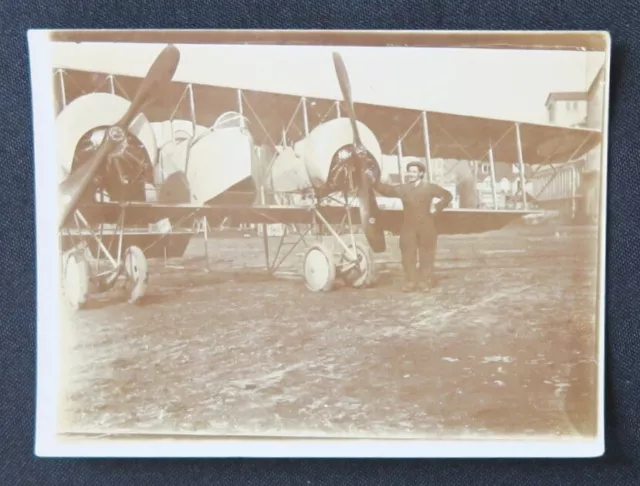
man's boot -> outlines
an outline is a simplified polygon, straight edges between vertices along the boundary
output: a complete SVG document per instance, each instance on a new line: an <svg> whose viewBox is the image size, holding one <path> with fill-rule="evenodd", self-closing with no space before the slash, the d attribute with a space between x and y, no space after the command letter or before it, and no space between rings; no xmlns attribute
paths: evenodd
<svg viewBox="0 0 640 486"><path fill-rule="evenodd" d="M415 281L407 280L404 284L402 288L403 292L414 292L418 290L418 289L417 285Z"/></svg>
<svg viewBox="0 0 640 486"><path fill-rule="evenodd" d="M432 276L428 276L422 278L419 283L418 286L419 291L425 292L429 292L430 291L436 287L436 282L434 277Z"/></svg>

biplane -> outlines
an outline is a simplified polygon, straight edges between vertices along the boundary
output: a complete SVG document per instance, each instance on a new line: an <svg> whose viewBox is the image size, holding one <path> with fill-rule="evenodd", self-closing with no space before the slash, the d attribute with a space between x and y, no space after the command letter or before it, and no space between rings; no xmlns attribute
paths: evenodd
<svg viewBox="0 0 640 486"><path fill-rule="evenodd" d="M206 241L208 224L230 219L237 223L263 225L267 271L274 272L301 242L307 247L302 271L306 286L312 291L330 291L338 278L354 288L372 285L376 275L373 254L386 251L386 233L397 234L402 223L401 208L383 206L363 172L369 168L381 179L383 153L424 158L432 181L432 159L490 162L494 209L448 208L436 217L439 234L479 233L500 229L516 219L534 212L526 204L525 167L578 159L601 143L599 131L474 117L354 101L346 65L337 48L329 55L335 75L335 97L257 89L255 78L231 87L221 80L216 66L202 67L208 61L189 52L190 46L166 45L152 62L137 59L129 46L120 54L87 54L89 45L70 43L66 56L54 60L54 75L60 94L56 126L57 160L62 181L59 185L62 283L66 299L75 310L84 306L92 292L106 292L123 275L131 304L145 295L148 285L148 259L161 256L157 248L180 255L194 233L194 225L203 223ZM499 209L496 205L494 164L500 162L518 166L523 209ZM308 244L304 236L319 226L337 241L338 253L321 243ZM267 224L285 224L276 256L270 260ZM288 231L297 236L285 255L278 259ZM355 238L357 231L364 233L366 244Z"/></svg>

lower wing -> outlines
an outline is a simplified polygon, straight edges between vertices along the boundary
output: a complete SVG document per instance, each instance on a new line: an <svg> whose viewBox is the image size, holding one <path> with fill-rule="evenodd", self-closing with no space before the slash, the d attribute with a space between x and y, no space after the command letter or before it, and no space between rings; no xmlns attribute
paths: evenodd
<svg viewBox="0 0 640 486"><path fill-rule="evenodd" d="M86 219L94 223L117 224L123 216L124 226L144 226L168 219L175 226L191 225L194 220L206 216L210 224L214 225L226 219L233 224L312 224L315 218L313 207L293 206L270 206L218 205L202 206L189 204L125 203L108 202L84 205L79 208ZM446 209L435 215L436 226L439 234L468 234L499 230L514 221L525 216L539 213L539 211L511 210L453 209ZM400 232L403 219L402 208L379 208L378 221L383 230L396 234ZM322 206L317 209L328 224L335 225L346 224L346 212L344 206ZM360 224L360 214L358 206L351 206L349 210L353 224Z"/></svg>

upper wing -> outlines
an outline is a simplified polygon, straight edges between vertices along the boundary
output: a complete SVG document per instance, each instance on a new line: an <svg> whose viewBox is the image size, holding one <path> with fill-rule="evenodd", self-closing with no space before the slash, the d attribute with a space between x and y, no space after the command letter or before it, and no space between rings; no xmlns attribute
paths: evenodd
<svg viewBox="0 0 640 486"><path fill-rule="evenodd" d="M191 85L196 125L211 127L222 114L230 111L241 112L248 121L249 128L256 144L273 146L281 143L284 130L289 143L305 138L305 123L303 113L307 113L307 123L310 130L324 121L337 116L336 100L342 100L331 56L326 59L326 78L320 81L320 92L305 85L303 90L298 75L282 82L282 77L264 77L262 72L291 67L290 59L276 59L266 56L242 60L246 50L211 50L207 45L178 45L181 53L181 61L170 86L156 92L162 103L153 103L145 107L144 114L150 122L162 122L172 119L185 119L191 121L190 95L186 95L185 90ZM64 70L65 101L69 103L83 94L108 89L108 75L114 76L116 93L126 96L136 90L145 71L141 68L150 62L162 48L162 44L132 44L52 42L52 68ZM301 97L307 97L306 110L302 108ZM342 104L341 113L346 114L346 107ZM56 76L55 82L59 84L61 80ZM203 63L211 67L203 69Z"/></svg>
<svg viewBox="0 0 640 486"><path fill-rule="evenodd" d="M439 113L429 113L428 115L433 157L473 160L486 160L490 144L495 162L517 163L521 154L523 164L542 164L566 161L579 158L601 143L601 133L595 130L526 123L517 123L512 121ZM519 154L518 137L523 151Z"/></svg>
<svg viewBox="0 0 640 486"><path fill-rule="evenodd" d="M296 72L295 76L264 77L258 74L264 69L292 69L290 59L274 53L262 57L253 55L243 63L247 51L234 47L232 63L229 51L207 49L207 45L180 45L181 61L172 84L157 95L164 101L147 106L144 113L150 121L166 121L172 117L190 119L189 107L184 96L187 84L192 85L196 122L200 126L211 126L221 114L230 111L240 111L239 98L243 101L242 114L248 118L251 131L256 143L274 145L281 141L284 127L289 133L290 141L301 140L305 134L303 111L307 113L307 125L310 130L327 119L346 113L346 105L335 100L342 100L330 55L319 54L314 73ZM377 137L385 154L395 153L398 139L402 139L404 156L425 157L425 120L431 158L485 161L491 144L495 162L517 163L519 159L517 131L519 127L523 163L528 164L555 163L582 156L601 142L601 132L594 130L563 127L427 111L417 106L393 106L391 99L376 104L362 102L358 89L354 89L355 110L359 120L370 128ZM134 93L147 65L162 48L162 44L94 43L53 42L53 66L65 70L74 81L65 86L67 102L105 82L107 74L116 75L119 87L126 93ZM301 97L306 98L306 110L301 107ZM203 62L212 69L202 69Z"/></svg>
<svg viewBox="0 0 640 486"><path fill-rule="evenodd" d="M478 161L486 160L491 146L495 162L514 164L519 162L518 130L522 151L523 164L539 164L556 163L579 158L601 143L601 132L597 130L556 126L438 112L419 110L360 103L356 105L357 117L370 128L380 140L383 153L390 154L397 150L397 140L402 139L403 156L425 157L425 140L427 136L431 158Z"/></svg>

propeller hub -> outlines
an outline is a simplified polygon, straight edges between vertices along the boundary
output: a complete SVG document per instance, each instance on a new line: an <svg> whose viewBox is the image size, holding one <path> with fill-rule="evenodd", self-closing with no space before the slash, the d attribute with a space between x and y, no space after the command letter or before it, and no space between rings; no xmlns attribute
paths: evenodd
<svg viewBox="0 0 640 486"><path fill-rule="evenodd" d="M344 162L345 161L349 159L352 155L352 153L349 147L344 147L339 151L338 156L340 160Z"/></svg>
<svg viewBox="0 0 640 486"><path fill-rule="evenodd" d="M366 148L362 146L357 146L355 150L356 155L361 158L366 157L368 154L368 152Z"/></svg>
<svg viewBox="0 0 640 486"><path fill-rule="evenodd" d="M119 143L125 140L126 136L125 130L118 126L113 126L109 128L108 133L108 137L112 140Z"/></svg>

